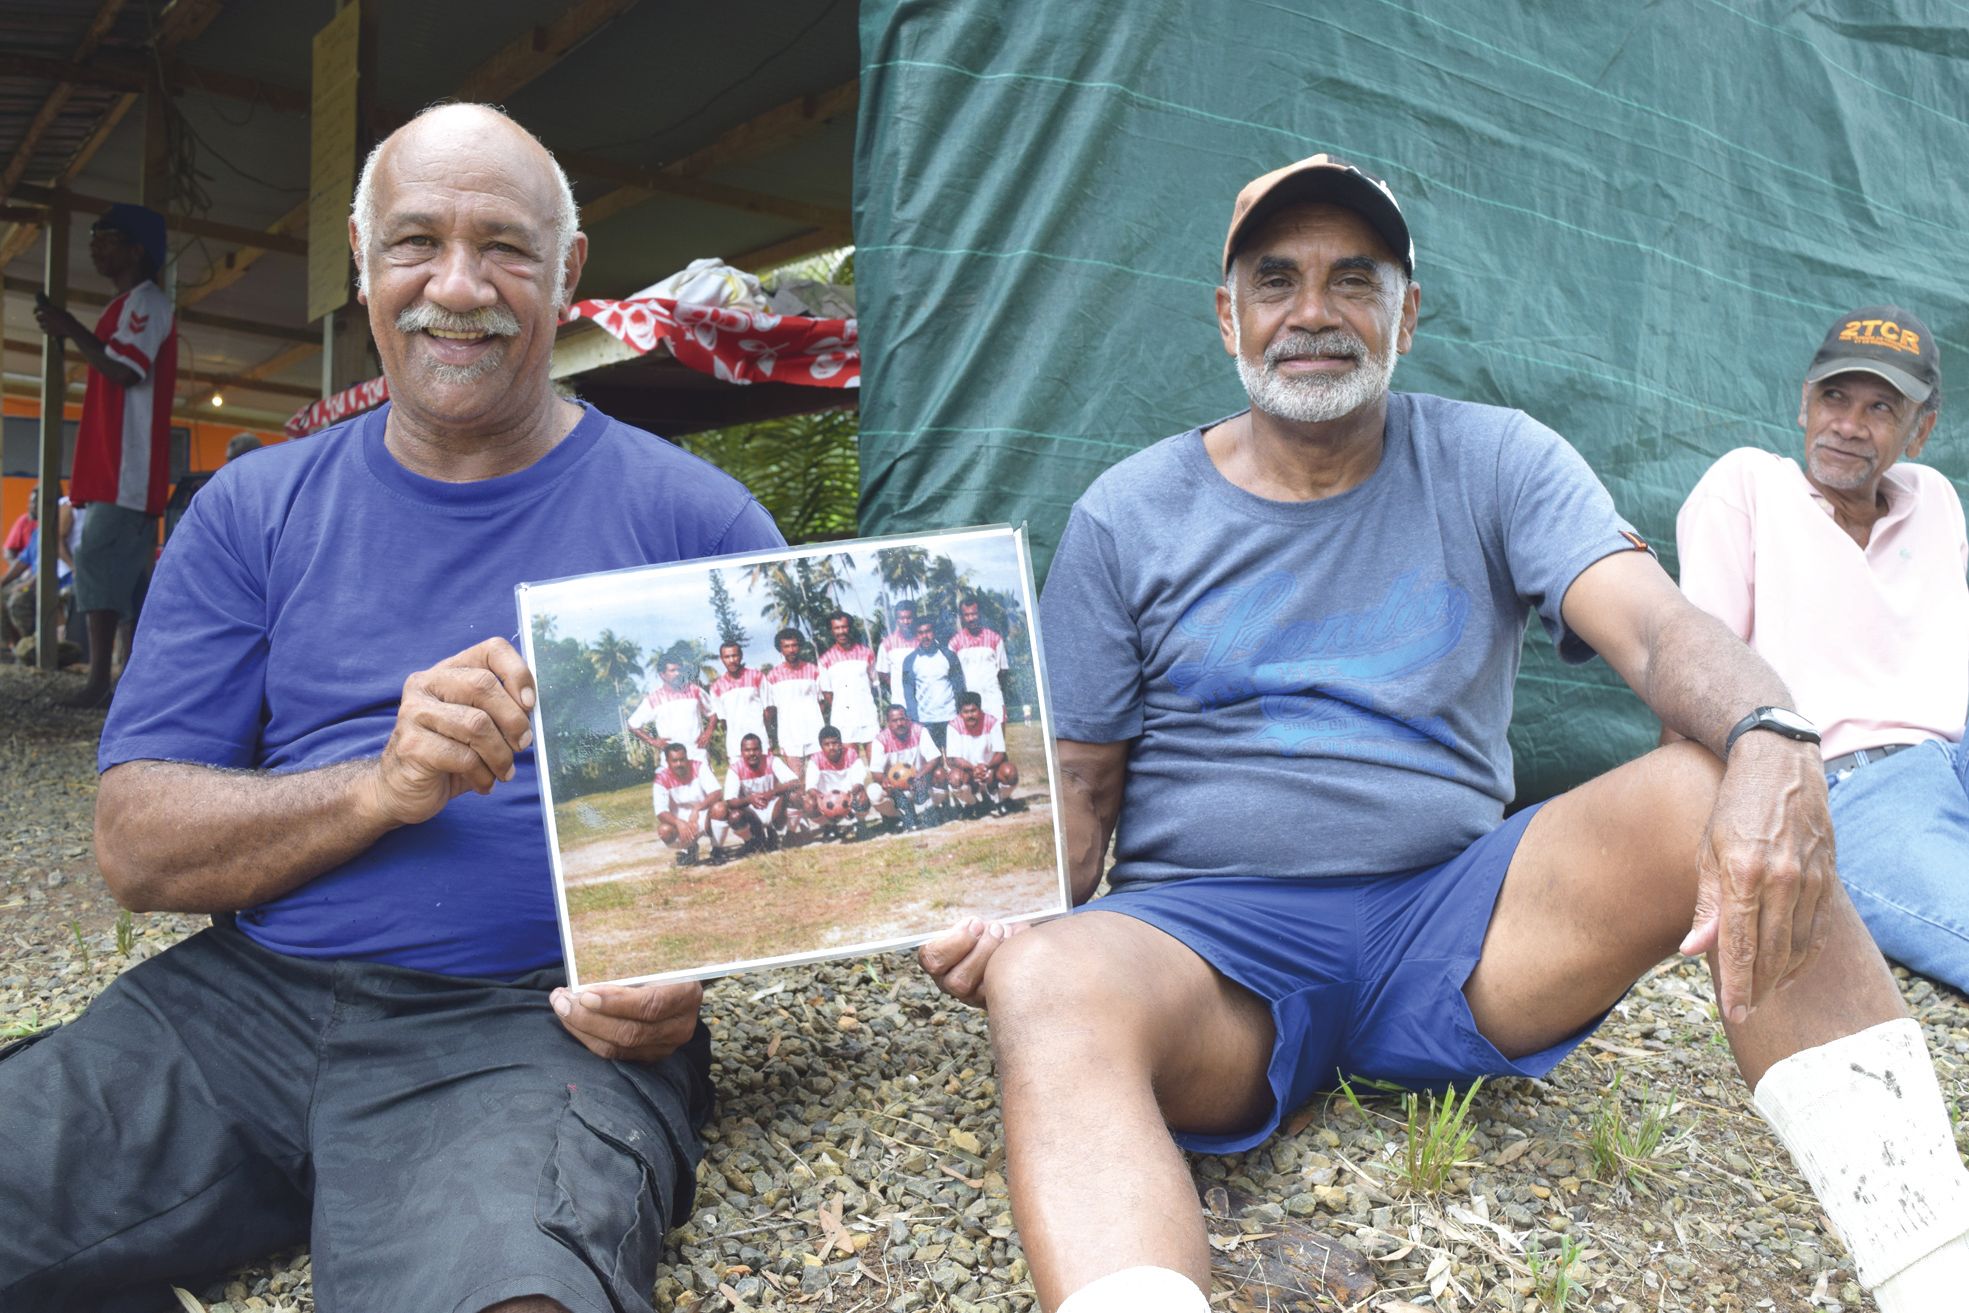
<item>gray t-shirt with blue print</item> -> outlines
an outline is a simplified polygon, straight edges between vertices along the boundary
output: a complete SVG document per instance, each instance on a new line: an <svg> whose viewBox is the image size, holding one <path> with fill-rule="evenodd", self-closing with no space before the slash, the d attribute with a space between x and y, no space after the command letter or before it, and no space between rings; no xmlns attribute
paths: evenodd
<svg viewBox="0 0 1969 1313"><path fill-rule="evenodd" d="M1113 884L1215 875L1332 877L1402 873L1447 860L1499 823L1514 782L1507 733L1522 636L1534 608L1570 662L1595 655L1563 622L1559 607L1572 580L1599 558L1642 546L1586 463L1564 439L1520 412L1417 394L1391 393L1381 463L1361 485L1331 498L1299 503L1261 499L1230 484L1208 459L1199 428L1162 441L1106 471L1076 503L1049 572L1041 607L1054 725L1058 737L1087 742L1132 741Z"/></svg>

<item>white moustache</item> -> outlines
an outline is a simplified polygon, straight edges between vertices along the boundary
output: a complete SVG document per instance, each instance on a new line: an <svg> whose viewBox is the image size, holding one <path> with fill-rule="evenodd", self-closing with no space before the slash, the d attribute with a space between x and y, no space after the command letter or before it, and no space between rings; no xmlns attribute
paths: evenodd
<svg viewBox="0 0 1969 1313"><path fill-rule="evenodd" d="M1265 352L1264 359L1269 366L1289 360L1323 357L1343 357L1358 360L1366 356L1367 348L1363 341L1351 334L1340 330L1331 330L1317 334L1293 333L1271 344Z"/></svg>
<svg viewBox="0 0 1969 1313"><path fill-rule="evenodd" d="M513 336L519 332L519 324L515 315L503 306L489 306L466 312L451 311L427 302L420 302L407 308L398 315L395 326L402 332L435 331L457 335L468 334L479 336Z"/></svg>

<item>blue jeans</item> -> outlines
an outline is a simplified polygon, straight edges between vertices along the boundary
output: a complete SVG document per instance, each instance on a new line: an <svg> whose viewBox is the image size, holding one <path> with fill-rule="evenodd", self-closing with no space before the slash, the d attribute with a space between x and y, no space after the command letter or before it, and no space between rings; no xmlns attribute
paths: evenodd
<svg viewBox="0 0 1969 1313"><path fill-rule="evenodd" d="M1969 993L1969 755L1960 744L1929 740L1890 757L1829 778L1831 814L1836 832L1838 867L1844 886L1884 955L1929 978Z"/></svg>

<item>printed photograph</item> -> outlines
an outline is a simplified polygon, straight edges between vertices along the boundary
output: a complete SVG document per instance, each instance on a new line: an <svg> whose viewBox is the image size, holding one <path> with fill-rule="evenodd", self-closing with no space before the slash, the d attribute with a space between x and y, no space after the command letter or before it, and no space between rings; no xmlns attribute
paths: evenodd
<svg viewBox="0 0 1969 1313"><path fill-rule="evenodd" d="M523 585L518 589L526 654L538 682L536 735L570 978L576 983L687 978L916 945L967 917L1017 921L1059 914L1068 907L1043 689L1032 633L1033 593L1023 534L999 528L834 544Z"/></svg>

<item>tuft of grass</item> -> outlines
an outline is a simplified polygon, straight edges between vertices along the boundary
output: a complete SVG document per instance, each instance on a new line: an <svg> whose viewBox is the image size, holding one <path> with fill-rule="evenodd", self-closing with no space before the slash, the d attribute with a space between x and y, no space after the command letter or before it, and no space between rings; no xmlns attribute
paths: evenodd
<svg viewBox="0 0 1969 1313"><path fill-rule="evenodd" d="M1467 1119L1471 1103L1483 1082L1481 1076L1469 1086L1459 1101L1453 1084L1440 1101L1433 1091L1425 1095L1409 1092L1403 1099L1406 1128L1403 1165L1408 1186L1413 1191L1426 1194L1440 1193L1467 1151L1473 1131Z"/></svg>
<svg viewBox="0 0 1969 1313"><path fill-rule="evenodd" d="M123 957L128 957L132 950L134 942L133 916L130 910L126 908L120 910L115 927L115 943L118 954Z"/></svg>
<svg viewBox="0 0 1969 1313"><path fill-rule="evenodd" d="M92 956L78 921L71 919L68 924L77 948L81 956L85 971L93 970Z"/></svg>
<svg viewBox="0 0 1969 1313"><path fill-rule="evenodd" d="M1597 1177L1630 1183L1637 1172L1647 1170L1647 1162L1655 1156L1665 1136L1669 1117L1675 1106L1672 1094L1657 1102L1651 1091L1644 1095L1638 1120L1631 1120L1620 1096L1622 1077L1617 1073L1592 1120L1590 1150Z"/></svg>
<svg viewBox="0 0 1969 1313"><path fill-rule="evenodd" d="M1561 1236L1561 1244L1556 1255L1542 1250L1529 1250L1526 1255L1527 1265L1538 1298L1549 1313L1565 1313L1571 1295L1577 1288L1572 1276L1572 1269L1580 1254L1580 1246L1572 1236Z"/></svg>
<svg viewBox="0 0 1969 1313"><path fill-rule="evenodd" d="M38 1033L42 1028L38 1011L30 1010L22 1019L14 1021L0 1021L0 1041L22 1038Z"/></svg>

